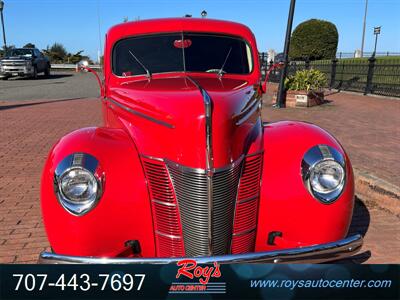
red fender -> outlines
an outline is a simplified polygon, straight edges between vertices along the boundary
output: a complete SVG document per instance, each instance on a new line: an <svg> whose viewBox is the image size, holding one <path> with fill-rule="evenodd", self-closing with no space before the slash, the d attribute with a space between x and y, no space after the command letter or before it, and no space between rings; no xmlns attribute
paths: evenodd
<svg viewBox="0 0 400 300"><path fill-rule="evenodd" d="M351 220L354 202L354 181L352 168L349 159L341 146L329 133L314 125L306 123L285 121L264 125L264 163L258 220L258 225L256 241L256 251L261 251L310 245L332 242L344 238L347 234ZM336 201L330 204L323 204L312 196L304 186L301 175L301 162L305 152L317 144L325 144L333 147L343 154L346 160L347 181L342 194ZM282 231L282 237L275 238L275 245L267 245L268 236L271 231Z"/></svg>
<svg viewBox="0 0 400 300"><path fill-rule="evenodd" d="M155 257L155 249L151 208L144 174L140 160L134 144L128 135L122 129L98 128L85 128L73 132L63 137L52 149L45 166L42 177L41 192L41 201L43 218L49 241L55 253L67 255L92 256L116 256L128 250L124 243L129 240L139 240L142 256ZM54 171L60 161L67 156L76 152L81 152L90 154L97 158L105 175L104 193L97 206L83 216L75 216L66 211L58 201L54 193L53 182Z"/></svg>

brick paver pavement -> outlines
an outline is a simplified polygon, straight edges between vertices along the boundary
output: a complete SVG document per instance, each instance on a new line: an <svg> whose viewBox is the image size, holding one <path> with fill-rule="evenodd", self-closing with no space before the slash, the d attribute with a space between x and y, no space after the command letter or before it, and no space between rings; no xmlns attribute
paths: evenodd
<svg viewBox="0 0 400 300"><path fill-rule="evenodd" d="M101 112L98 100L85 99L82 100L59 101L52 103L22 106L28 103L21 103L21 107L11 107L19 103L9 102L10 108L6 109L7 102L0 105L0 263L9 263L36 262L39 253L49 245L42 224L40 208L40 181L41 173L45 160L50 149L58 139L70 131L83 127L101 125Z"/></svg>
<svg viewBox="0 0 400 300"><path fill-rule="evenodd" d="M18 103L2 103L0 109L0 263L31 263L36 261L38 253L48 246L41 219L39 193L41 171L49 149L61 136L75 129L87 126L95 126L101 124L101 112L98 100L83 99L31 105L4 107ZM375 136L376 132L372 133L369 128L374 117L378 121L375 114L385 114L387 119L390 114L372 111L371 113L364 112L365 121L356 114L350 118L349 113L345 116L342 103L347 96L339 95L334 96L334 102L327 108L312 109L303 112L287 110L276 110L266 109L267 120L278 119L287 112L286 119L296 114L307 115L314 111L313 120L337 135L350 150L350 154L358 167L362 167L364 163L363 155L376 155L382 160L382 156L374 151L370 154L363 145L358 145L353 132L358 130L360 136L368 140L357 140L367 144L371 136ZM358 200L351 230L366 233L364 251L371 251L371 257L366 253L360 259L373 263L399 263L400 241L398 230L400 223L399 218L388 212L371 205L365 206L364 202ZM377 137L385 143L382 147L386 150L388 144L395 148L396 146L391 138L393 131L390 132L383 128L382 136ZM375 166L390 178L396 172L390 173L396 162L391 165L383 164ZM381 103L381 99L368 99L375 107L385 111L394 111L391 107L383 107L373 102ZM368 167L374 170L368 161ZM346 127L343 130L335 127ZM390 124L390 119L384 121ZM359 156L358 149L362 152Z"/></svg>
<svg viewBox="0 0 400 300"><path fill-rule="evenodd" d="M295 108L275 109L271 107L271 93L276 89L276 85L272 85L271 91L265 98L263 113L263 119L267 121L290 120L299 120L317 124L337 137L348 153L355 168L363 169L395 185L400 187L400 174L397 170L400 166L399 160L400 146L400 99L389 99L381 97L374 97L351 93L340 93L330 92L326 98L330 103L309 108Z"/></svg>

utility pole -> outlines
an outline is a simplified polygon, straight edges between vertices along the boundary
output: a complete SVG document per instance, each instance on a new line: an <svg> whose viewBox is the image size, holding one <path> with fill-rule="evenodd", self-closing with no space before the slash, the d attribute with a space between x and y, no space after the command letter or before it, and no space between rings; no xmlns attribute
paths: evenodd
<svg viewBox="0 0 400 300"><path fill-rule="evenodd" d="M283 60L284 66L282 70L279 85L277 97L277 101L275 106L276 108L280 108L284 107L284 95L285 91L284 82L287 74L288 62L288 55L290 44L291 34L292 30L292 26L294 14L295 6L295 0L291 0L288 18L286 34L284 47Z"/></svg>
<svg viewBox="0 0 400 300"><path fill-rule="evenodd" d="M4 21L3 12L4 6L4 2L1 0L0 1L0 11L2 27L3 37L4 50L6 51L7 49L6 37L5 32Z"/></svg>
<svg viewBox="0 0 400 300"><path fill-rule="evenodd" d="M97 0L97 9L98 25L98 31L99 41L98 58L98 63L101 64L101 53L102 49L101 34L100 19L100 15L99 0Z"/></svg>
<svg viewBox="0 0 400 300"><path fill-rule="evenodd" d="M362 36L361 53L361 57L363 57L364 47L365 34L366 26L367 11L368 5L368 0L365 0L365 9L363 23L363 31Z"/></svg>

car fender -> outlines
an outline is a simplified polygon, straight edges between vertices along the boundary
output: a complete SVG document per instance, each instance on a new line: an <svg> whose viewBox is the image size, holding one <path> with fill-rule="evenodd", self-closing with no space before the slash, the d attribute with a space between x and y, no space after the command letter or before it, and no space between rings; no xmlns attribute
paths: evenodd
<svg viewBox="0 0 400 300"><path fill-rule="evenodd" d="M344 238L347 234L351 220L354 203L354 181L351 163L340 144L326 131L314 125L301 122L283 121L264 125L264 159L256 241L256 251L271 250L282 248L291 248L335 241ZM330 204L323 204L312 196L306 188L302 180L301 171L301 164L303 156L309 149L318 144L324 144L335 148L345 157L346 165L346 182L343 192L337 200ZM267 242L273 231L277 237Z"/></svg>
<svg viewBox="0 0 400 300"><path fill-rule="evenodd" d="M137 240L140 244L142 256L155 256L155 250L151 209L145 177L138 153L133 142L127 133L121 129L99 128L85 128L73 132L60 139L52 149L49 155L43 171L41 187L41 203L44 222L49 240L54 252L67 255L116 256L129 252L127 241ZM104 192L96 207L82 216L75 216L66 211L59 202L54 191L54 172L59 162L67 156L75 152L86 153L90 154L97 158L105 176Z"/></svg>

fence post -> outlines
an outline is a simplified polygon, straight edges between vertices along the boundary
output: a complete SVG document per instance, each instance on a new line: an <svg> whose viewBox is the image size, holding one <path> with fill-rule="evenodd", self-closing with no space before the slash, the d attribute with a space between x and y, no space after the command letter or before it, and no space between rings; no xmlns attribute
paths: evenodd
<svg viewBox="0 0 400 300"><path fill-rule="evenodd" d="M331 90L334 85L336 77L336 69L338 60L339 59L335 58L330 62L332 62L331 69L331 76L330 80L329 89Z"/></svg>
<svg viewBox="0 0 400 300"><path fill-rule="evenodd" d="M368 69L366 87L365 85L364 95L365 95L372 92L372 82L375 65L376 58L373 56L371 56L368 60L369 62Z"/></svg>
<svg viewBox="0 0 400 300"><path fill-rule="evenodd" d="M310 59L307 57L305 60L305 69L308 70L310 69Z"/></svg>

